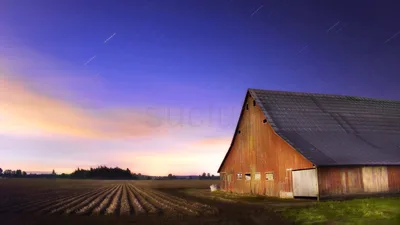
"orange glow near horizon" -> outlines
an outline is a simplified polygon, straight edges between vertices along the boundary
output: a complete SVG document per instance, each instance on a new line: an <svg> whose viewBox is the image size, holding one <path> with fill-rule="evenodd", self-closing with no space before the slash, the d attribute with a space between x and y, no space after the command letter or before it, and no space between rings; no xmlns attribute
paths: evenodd
<svg viewBox="0 0 400 225"><path fill-rule="evenodd" d="M146 114L146 110L138 110L138 106L127 106L116 108L105 108L101 110L90 110L74 103L45 94L30 86L23 80L9 74L2 68L0 76L0 139L0 151L5 161L1 163L2 170L11 169L16 170L50 172L54 169L58 173L70 173L77 168L88 168L103 165L124 168L129 168L133 172L151 175L162 176L171 173L178 175L197 175L207 171L215 175L219 165L231 141L231 137L210 136L209 128L189 126L183 127L177 126L151 125L152 120L158 118ZM81 143L90 145L93 141L97 143L98 149L93 149L75 148ZM60 151L56 140L63 140L63 148L71 147L69 151ZM47 153L61 152L51 158ZM128 150L122 142L128 142L131 147ZM146 138L147 141L138 142L139 138ZM156 144L163 147L150 147Z"/></svg>

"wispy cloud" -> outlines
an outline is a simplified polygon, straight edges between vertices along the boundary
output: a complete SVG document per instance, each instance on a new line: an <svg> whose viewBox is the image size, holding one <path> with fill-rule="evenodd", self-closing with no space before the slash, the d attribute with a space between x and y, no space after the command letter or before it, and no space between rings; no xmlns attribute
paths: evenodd
<svg viewBox="0 0 400 225"><path fill-rule="evenodd" d="M263 5L262 5L256 9L251 15L252 18L259 10L260 10L265 6Z"/></svg>
<svg viewBox="0 0 400 225"><path fill-rule="evenodd" d="M106 43L113 38L116 34L117 33L113 33L111 36L104 41L104 45Z"/></svg>
<svg viewBox="0 0 400 225"><path fill-rule="evenodd" d="M139 137L145 135L153 135L159 132L163 128L152 126L149 122L156 116L147 114L145 110L133 108L126 108L108 109L92 111L81 107L72 103L45 95L24 85L23 81L18 81L9 77L2 75L0 89L0 133L7 134L35 135L44 136L60 135L75 136L87 138L122 138Z"/></svg>
<svg viewBox="0 0 400 225"><path fill-rule="evenodd" d="M303 46L295 55L296 55L296 56L300 54L308 48L308 45Z"/></svg>
<svg viewBox="0 0 400 225"><path fill-rule="evenodd" d="M212 147L218 146L222 146L226 148L226 150L228 149L233 137L229 136L225 137L211 137L202 139L197 142L193 143L194 146L202 148L207 147L214 146Z"/></svg>
<svg viewBox="0 0 400 225"><path fill-rule="evenodd" d="M95 54L93 57L92 57L83 64L86 65L90 63L96 56Z"/></svg>
<svg viewBox="0 0 400 225"><path fill-rule="evenodd" d="M336 23L331 26L331 27L326 30L326 34L327 33L333 29L340 24L340 21L337 21Z"/></svg>
<svg viewBox="0 0 400 225"><path fill-rule="evenodd" d="M343 27L344 29L347 25L347 23L346 23L340 27L336 32L337 33L341 31L342 29L343 31Z"/></svg>
<svg viewBox="0 0 400 225"><path fill-rule="evenodd" d="M393 35L384 42L385 43L386 43L390 41L396 37L400 34L400 31L399 31Z"/></svg>

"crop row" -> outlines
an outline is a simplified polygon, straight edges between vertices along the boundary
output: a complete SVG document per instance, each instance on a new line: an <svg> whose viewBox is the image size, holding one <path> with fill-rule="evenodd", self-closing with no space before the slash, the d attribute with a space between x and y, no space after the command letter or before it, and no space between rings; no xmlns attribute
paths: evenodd
<svg viewBox="0 0 400 225"><path fill-rule="evenodd" d="M32 213L42 215L47 214L70 215L119 215L123 216L144 214L193 215L195 216L212 214L216 213L216 209L207 205L202 204L185 200L185 199L170 195L160 191L147 188L140 188L128 183L124 184L114 184L89 190L73 191L49 191L47 195L29 194L18 199L8 201L0 205L0 213L10 212L27 213Z"/></svg>

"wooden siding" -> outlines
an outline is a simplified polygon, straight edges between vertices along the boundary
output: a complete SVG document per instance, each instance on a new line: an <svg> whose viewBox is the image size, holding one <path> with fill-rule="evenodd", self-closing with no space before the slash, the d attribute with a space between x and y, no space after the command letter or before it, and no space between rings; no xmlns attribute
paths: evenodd
<svg viewBox="0 0 400 225"><path fill-rule="evenodd" d="M388 180L387 167L362 167L362 175L364 190L364 192L372 192L370 193L379 192L388 192Z"/></svg>
<svg viewBox="0 0 400 225"><path fill-rule="evenodd" d="M388 173L388 177L389 191L391 192L395 192L400 193L400 166L388 166L387 169Z"/></svg>
<svg viewBox="0 0 400 225"><path fill-rule="evenodd" d="M399 192L400 188L400 167L388 166L368 166L364 167L360 166L355 166L351 167L318 167L318 176L320 197L331 197L343 195L365 194L376 193L386 193Z"/></svg>
<svg viewBox="0 0 400 225"><path fill-rule="evenodd" d="M271 126L267 123L262 123L266 118L258 105L254 106L252 97L248 95L247 97L248 111L245 103L243 111L238 127L241 133L237 133L230 152L220 170L221 173L226 173L227 176L231 175L231 179L227 179L226 183L221 185L223 190L242 193L250 193L281 197L293 197L291 169L298 169L313 168L312 164L274 132ZM266 180L266 172L273 172L273 180ZM257 172L261 173L261 180L254 180L254 174ZM251 173L251 180L249 181L244 178L247 173ZM242 173L244 177L240 180L237 179L237 173Z"/></svg>

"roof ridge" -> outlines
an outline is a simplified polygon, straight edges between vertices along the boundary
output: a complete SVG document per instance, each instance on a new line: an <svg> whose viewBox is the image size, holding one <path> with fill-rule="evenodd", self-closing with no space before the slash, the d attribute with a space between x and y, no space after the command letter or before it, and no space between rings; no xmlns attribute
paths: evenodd
<svg viewBox="0 0 400 225"><path fill-rule="evenodd" d="M349 98L353 98L362 100L379 101L383 102L400 103L400 100L392 100L388 99L376 98L361 96L350 95L340 94L319 93L311 92L304 92L290 91L274 90L266 89L248 88L248 91L259 91L271 93L282 94L288 94L304 96L315 96L330 97Z"/></svg>

